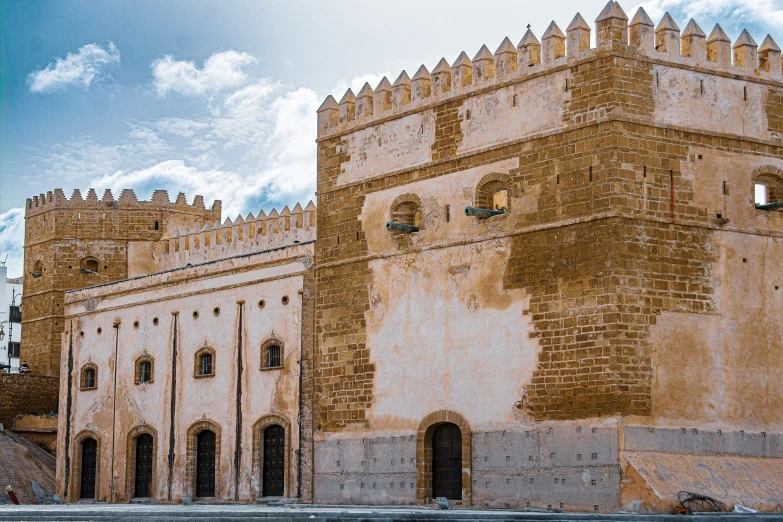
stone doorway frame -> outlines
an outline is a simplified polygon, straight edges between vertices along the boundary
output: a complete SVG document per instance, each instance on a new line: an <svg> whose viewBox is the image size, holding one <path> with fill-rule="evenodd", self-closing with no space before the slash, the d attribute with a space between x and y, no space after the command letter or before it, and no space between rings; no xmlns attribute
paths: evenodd
<svg viewBox="0 0 783 522"><path fill-rule="evenodd" d="M472 505L472 432L466 419L458 413L448 410L439 410L428 415L422 420L417 430L416 451L416 499L419 504L425 504L432 494L432 440L435 429L439 426L446 423L453 423L459 427L462 435L462 500L452 502L458 505Z"/></svg>

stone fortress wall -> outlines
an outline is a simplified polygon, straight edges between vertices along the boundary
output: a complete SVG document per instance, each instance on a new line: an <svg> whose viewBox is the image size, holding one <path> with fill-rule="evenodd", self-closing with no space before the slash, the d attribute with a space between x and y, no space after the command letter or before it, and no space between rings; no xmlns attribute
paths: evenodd
<svg viewBox="0 0 783 522"><path fill-rule="evenodd" d="M100 200L94 189L90 189L84 198L77 189L68 200L61 189L26 200L26 214L24 271L27 276L23 297L25 308L22 344L25 358L34 372L43 375L57 376L60 368L60 338L64 328L63 292L70 290L127 278L131 275L155 272L156 266L149 254L152 247L168 229L200 226L221 219L221 202L215 201L211 209L205 208L202 196L197 196L192 205L188 204L183 193L172 204L165 190L156 191L150 202L138 201L133 190L124 190L116 201L110 190L106 190ZM83 271L86 261L94 261L92 273Z"/></svg>
<svg viewBox="0 0 783 522"><path fill-rule="evenodd" d="M314 500L324 503L423 503L432 493L432 432L445 421L459 426L462 434L462 498L465 503L500 506L560 507L567 510L672 509L677 493L655 487L662 497L651 494L657 465L690 458L688 468L672 472L672 484L703 489L698 469L709 469L716 490L772 507L780 484L768 476L741 485L706 455L712 452L778 459L783 401L783 348L781 344L783 213L754 207L755 183L779 192L783 178L780 116L781 52L770 36L758 47L746 31L733 46L719 25L707 37L693 20L682 33L668 13L656 27L642 9L630 21L617 3L610 1L596 20L597 47L590 48L591 28L578 14L564 33L553 22L539 41L529 30L516 48L506 37L493 55L485 45L472 60L463 52L451 66L443 59L431 72L423 65L412 78L407 75L325 101L318 111L318 223L316 281L317 294L330 296L316 310L315 478ZM484 207L498 188L508 191L508 212L486 219L464 215L465 206ZM415 222L419 230L409 234L386 231L385 222ZM681 430L714 440L706 445L681 436ZM752 431L756 450L740 449Z"/></svg>
<svg viewBox="0 0 783 522"><path fill-rule="evenodd" d="M641 8L630 21L617 2L610 1L595 21L597 47L591 48L591 27L577 14L564 34L553 21L540 40L528 30L516 48L507 37L493 55L487 47L418 72L325 102L318 111L318 204L220 223L220 207L171 205L159 192L146 205L126 191L117 203L88 196L95 208L84 214L56 194L29 203L25 271L41 259L44 272L24 289L66 313L47 311L51 337L67 326L60 407L58 485L70 500L78 497L80 445L86 436L98 439L101 455L120 444L113 463L101 463L97 498L121 502L133 496L133 442L142 432L155 434L154 501L181 501L194 493L195 433L210 426L219 434L218 500L255 500L263 489L261 428L273 418L290 432L285 496L323 503L424 504L434 495L433 436L438 427L453 423L460 435L457 503L493 507L550 507L573 511L670 511L681 488L768 510L777 509L783 473L783 280L783 211L756 207L753 192L762 185L773 202L783 195L783 77L780 50L769 35L759 48L746 31L733 46L719 25L707 37L693 20L681 32L668 13L656 27ZM256 359L270 331L280 329L299 356L271 374L243 364ZM221 372L207 383L189 373L191 357L206 344L218 355ZM155 382L136 385L133 365L147 355L155 358ZM260 296L301 295L276 315L262 312ZM466 207L485 208L503 192L505 213L485 218L465 214ZM97 276L73 270L87 256L111 260ZM92 364L101 376L95 389L79 389L80 372ZM412 233L386 229L387 222L417 226ZM117 366L117 377L106 378L106 369ZM60 211L46 215L41 201Z"/></svg>

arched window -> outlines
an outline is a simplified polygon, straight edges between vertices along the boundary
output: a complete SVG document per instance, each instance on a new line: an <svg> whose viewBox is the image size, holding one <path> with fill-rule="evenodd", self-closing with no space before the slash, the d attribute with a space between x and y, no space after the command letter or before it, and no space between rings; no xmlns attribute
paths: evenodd
<svg viewBox="0 0 783 522"><path fill-rule="evenodd" d="M37 260L34 264L31 274L34 277L39 277L42 275L43 269L43 265L41 261Z"/></svg>
<svg viewBox="0 0 783 522"><path fill-rule="evenodd" d="M215 351L210 347L205 344L201 349L199 349L195 356L194 376L197 378L213 377L215 374Z"/></svg>
<svg viewBox="0 0 783 522"><path fill-rule="evenodd" d="M284 355L284 343L273 333L261 346L261 364L260 366L262 370L273 369L279 369L283 367Z"/></svg>
<svg viewBox="0 0 783 522"><path fill-rule="evenodd" d="M769 165L765 165L755 169L752 175L752 189L754 202L756 207L763 206L768 206L761 210L783 212L783 205L779 206L775 206L776 203L783 201L783 171L775 166Z"/></svg>
<svg viewBox="0 0 783 522"><path fill-rule="evenodd" d="M89 363L82 367L80 378L80 390L91 390L97 388L97 365Z"/></svg>
<svg viewBox="0 0 783 522"><path fill-rule="evenodd" d="M81 266L81 272L85 274L97 274L99 270L99 263L97 259L93 257L87 257L82 259L80 264Z"/></svg>
<svg viewBox="0 0 783 522"><path fill-rule="evenodd" d="M390 210L391 223L402 225L414 226L421 230L425 229L425 225L422 213L420 198L414 194L404 194L397 197L392 204ZM389 229L394 233L405 233L405 231Z"/></svg>
<svg viewBox="0 0 783 522"><path fill-rule="evenodd" d="M505 210L507 213L510 209L511 199L510 187L511 183L510 177L507 174L497 173L492 173L483 177L477 186L474 204L475 208L493 210Z"/></svg>
<svg viewBox="0 0 783 522"><path fill-rule="evenodd" d="M148 355L143 355L136 360L135 371L135 384L153 383L154 373L154 359Z"/></svg>

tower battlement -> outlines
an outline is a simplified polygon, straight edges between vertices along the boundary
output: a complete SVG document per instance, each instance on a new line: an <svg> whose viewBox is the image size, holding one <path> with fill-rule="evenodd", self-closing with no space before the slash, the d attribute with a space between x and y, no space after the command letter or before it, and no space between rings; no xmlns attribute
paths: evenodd
<svg viewBox="0 0 783 522"><path fill-rule="evenodd" d="M205 223L202 227L186 227L165 232L155 250L155 257L160 260L159 264L161 269L168 269L220 259L315 240L316 222L316 206L311 200L304 209L298 202L292 211L286 205L280 213L275 208L267 215L262 209L256 217L251 212L245 217L239 216L234 220L227 218L222 224L218 221Z"/></svg>
<svg viewBox="0 0 783 522"><path fill-rule="evenodd" d="M222 204L221 200L215 200L210 210L205 207L203 196L196 195L192 204L188 204L184 193L179 193L175 201L171 202L167 190L155 190L150 201L139 201L134 191L130 189L123 189L119 198L115 199L110 189L106 189L100 199L95 189L89 188L85 198L79 189L75 189L70 199L66 197L62 189L58 189L26 199L26 216L29 217L55 209L104 210L108 208L167 208L181 212L212 213L216 219L220 219Z"/></svg>
<svg viewBox="0 0 783 522"><path fill-rule="evenodd" d="M578 12L564 33L553 20L539 40L529 28L515 48L507 36L493 54L485 44L472 59L463 51L450 66L444 57L431 72L423 64L412 78L403 70L392 85L385 76L374 90L367 82L356 96L350 88L338 103L330 94L318 109L318 138L325 138L416 110L435 105L490 87L515 83L531 77L544 75L609 50L638 53L639 59L695 68L709 73L781 83L783 78L780 49L770 35L765 36L760 47L745 29L733 44L718 23L708 37L692 18L682 33L668 11L656 26L641 6L630 21L618 3L611 0L595 20L597 47L591 47L591 28Z"/></svg>

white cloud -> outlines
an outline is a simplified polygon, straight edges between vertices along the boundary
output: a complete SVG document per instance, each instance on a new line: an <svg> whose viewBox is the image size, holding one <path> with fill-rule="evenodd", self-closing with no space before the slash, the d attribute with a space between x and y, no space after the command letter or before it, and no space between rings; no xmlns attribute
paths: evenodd
<svg viewBox="0 0 783 522"><path fill-rule="evenodd" d="M779 0L755 0L750 2L743 0L650 0L641 3L652 19L658 21L668 10L679 21L686 21L693 17L707 33L713 28L707 25L707 21L720 23L724 29L738 32L747 25L750 31L754 25L767 27L778 26L783 22L783 6ZM630 12L635 14L635 7Z"/></svg>
<svg viewBox="0 0 783 522"><path fill-rule="evenodd" d="M13 208L6 212L0 215L0 262L6 261L6 255L7 257L8 277L12 278L21 276L23 272L23 254L24 232L24 208Z"/></svg>
<svg viewBox="0 0 783 522"><path fill-rule="evenodd" d="M106 66L120 62L120 52L113 43L109 42L108 47L104 48L96 43L84 45L75 53L70 53L64 58L58 58L43 69L32 72L28 76L29 89L33 92L47 92L73 85L81 85L88 89L92 82L108 75L104 70Z"/></svg>
<svg viewBox="0 0 783 522"><path fill-rule="evenodd" d="M224 217L235 218L238 214L256 213L300 202L304 205L315 197L316 175L316 109L329 92L342 92L350 86L357 92L367 80L374 88L384 74L372 74L338 82L332 89L322 91L306 88L295 89L270 79L248 77L244 83L221 93L212 93L200 112L174 115L150 121L127 122L131 129L122 138L111 144L94 137L82 137L56 147L50 154L37 158L39 163L47 167L47 174L71 181L70 186L87 182L100 192L107 187L117 196L126 188L134 189L139 199L148 199L156 188L168 190L172 198L179 192L185 192L190 201L197 194L203 195L208 203L213 199L222 199Z"/></svg>
<svg viewBox="0 0 783 522"><path fill-rule="evenodd" d="M177 61L170 54L154 61L151 65L154 79L154 83L158 96L164 96L171 92L189 96L210 94L241 85L247 80L248 76L244 69L256 61L254 57L249 54L231 50L213 54L204 61L203 66L200 70L193 61Z"/></svg>

